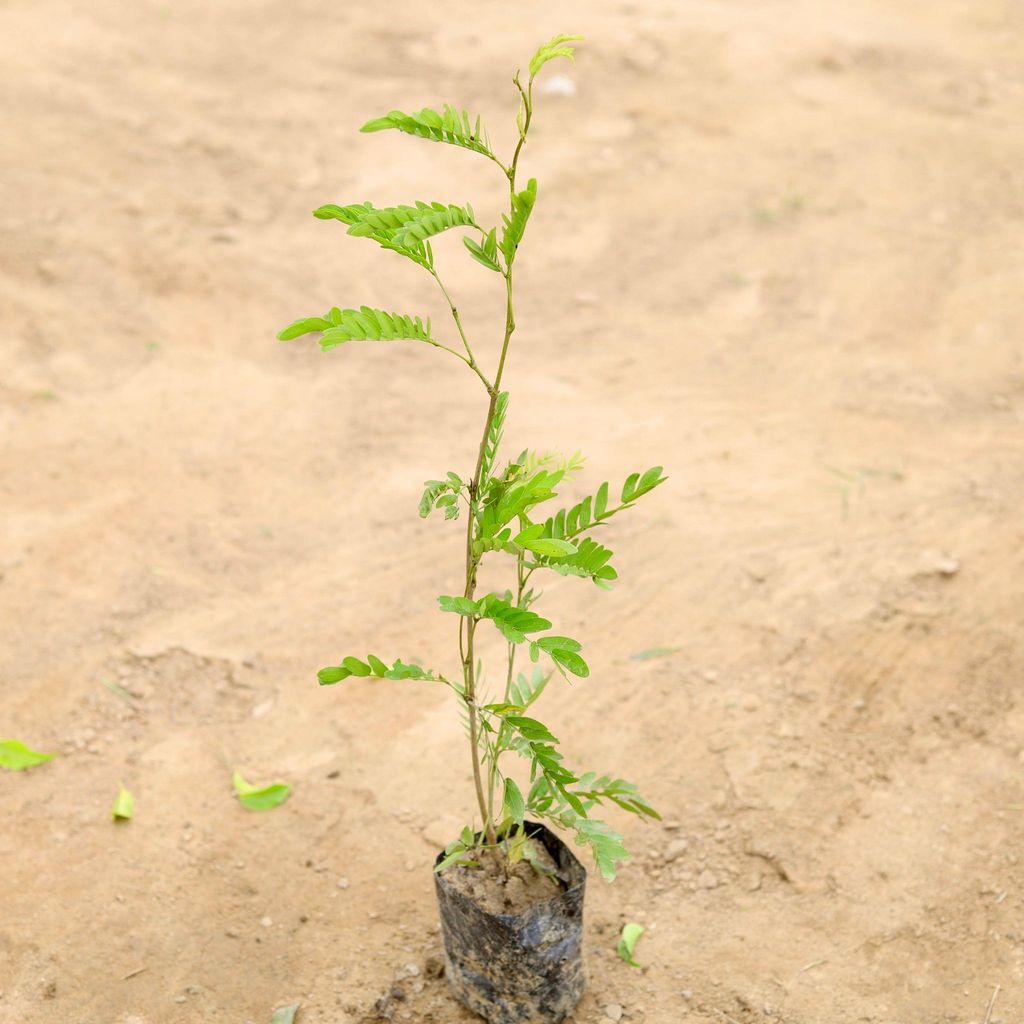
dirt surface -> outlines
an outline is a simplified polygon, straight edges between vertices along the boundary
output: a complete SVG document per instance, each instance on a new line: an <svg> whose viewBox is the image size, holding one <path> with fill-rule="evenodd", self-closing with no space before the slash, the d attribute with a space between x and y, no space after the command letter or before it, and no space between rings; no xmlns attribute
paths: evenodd
<svg viewBox="0 0 1024 1024"><path fill-rule="evenodd" d="M506 872L498 860L485 856L478 866L456 865L445 870L443 877L455 891L467 896L480 908L492 914L519 914L538 902L543 902L564 891L566 887L557 877L557 864L541 843L533 843L533 862L519 861Z"/></svg>
<svg viewBox="0 0 1024 1024"><path fill-rule="evenodd" d="M0 4L0 181L0 733L61 755L49 765L0 780L0 1020L28 1024L267 1023L275 1007L301 1001L300 1022L469 1022L436 976L439 945L430 865L472 811L461 725L446 694L428 684L360 681L319 689L315 669L364 650L451 667L454 630L433 599L458 585L461 532L415 515L421 480L471 466L483 408L475 377L427 348L357 345L328 354L272 338L293 317L360 301L443 317L428 277L308 214L320 202L466 200L493 218L503 183L486 159L414 139L353 133L368 116L454 99L483 114L505 150L516 101L505 73L555 31L586 32L573 95L541 93L525 166L542 184L522 257L509 445L584 449L591 459L581 489L661 461L672 479L607 534L622 578L611 595L569 579L548 585L545 606L564 632L584 638L592 678L547 690L540 709L576 766L625 773L666 816L664 827L621 820L637 856L613 887L592 876L588 892L588 991L573 1019L731 1024L1010 1024L1024 1019L1024 637L1020 620L1024 560L1024 288L1024 8L1014 0L566 3L388 5L6 0ZM492 356L502 297L453 236L437 244L468 325ZM295 792L282 808L254 815L232 799L231 769L256 782L289 781ZM634 971L613 952L623 921L645 924ZM115 827L108 815L120 779L136 794L136 818Z"/></svg>

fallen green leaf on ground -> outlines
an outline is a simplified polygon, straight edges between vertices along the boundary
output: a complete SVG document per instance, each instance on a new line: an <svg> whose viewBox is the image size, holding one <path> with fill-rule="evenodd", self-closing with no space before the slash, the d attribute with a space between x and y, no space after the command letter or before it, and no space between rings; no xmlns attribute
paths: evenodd
<svg viewBox="0 0 1024 1024"><path fill-rule="evenodd" d="M283 783L276 783L263 787L253 786L244 779L240 773L236 771L233 776L233 785L239 800L243 806L250 810L257 811L270 809L279 805L287 799L291 792L291 786Z"/></svg>
<svg viewBox="0 0 1024 1024"><path fill-rule="evenodd" d="M630 656L631 660L638 661L642 661L669 656L682 649L678 646L657 646L651 648L645 649Z"/></svg>
<svg viewBox="0 0 1024 1024"><path fill-rule="evenodd" d="M13 771L20 771L52 760L57 755L38 752L31 749L19 741L13 740L0 740L0 767Z"/></svg>
<svg viewBox="0 0 1024 1024"><path fill-rule="evenodd" d="M134 800L132 794L122 785L121 785L112 809L112 816L114 820L131 820L134 810Z"/></svg>
<svg viewBox="0 0 1024 1024"><path fill-rule="evenodd" d="M289 1006L280 1008L274 1011L271 1024L293 1024L299 1007L299 1004Z"/></svg>
<svg viewBox="0 0 1024 1024"><path fill-rule="evenodd" d="M629 965L637 968L641 966L635 959L633 955L637 940L646 931L642 925L635 923L628 923L623 927L617 948L617 952L621 959Z"/></svg>

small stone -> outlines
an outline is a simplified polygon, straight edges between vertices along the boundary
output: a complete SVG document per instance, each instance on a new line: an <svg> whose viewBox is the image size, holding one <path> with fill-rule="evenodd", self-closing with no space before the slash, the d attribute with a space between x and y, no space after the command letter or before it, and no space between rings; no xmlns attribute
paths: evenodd
<svg viewBox="0 0 1024 1024"><path fill-rule="evenodd" d="M186 1002L187 997L184 995L179 995L174 997L173 1001L180 1004Z"/></svg>
<svg viewBox="0 0 1024 1024"><path fill-rule="evenodd" d="M269 698L254 707L251 713L252 718L257 719L266 715L273 708L274 704L273 698Z"/></svg>
<svg viewBox="0 0 1024 1024"><path fill-rule="evenodd" d="M417 977L420 973L420 968L415 964L410 963L410 964L405 965L404 970L407 976L412 977Z"/></svg>
<svg viewBox="0 0 1024 1024"><path fill-rule="evenodd" d="M713 684L717 682L718 674L716 670L708 670L702 673L702 677L706 683Z"/></svg>
<svg viewBox="0 0 1024 1024"><path fill-rule="evenodd" d="M692 990L682 990L680 994L683 999L688 1002L692 1000L693 996Z"/></svg>
<svg viewBox="0 0 1024 1024"><path fill-rule="evenodd" d="M690 846L686 839L676 839L666 848L663 859L665 863L671 863L677 860L685 854Z"/></svg>
<svg viewBox="0 0 1024 1024"><path fill-rule="evenodd" d="M261 918L259 923L263 927L268 928L272 926L273 922L271 916L265 916Z"/></svg>
<svg viewBox="0 0 1024 1024"><path fill-rule="evenodd" d="M370 911L367 916L372 920L377 920L379 917L379 913L375 911Z"/></svg>
<svg viewBox="0 0 1024 1024"><path fill-rule="evenodd" d="M439 978L443 976L445 968L444 961L440 956L434 955L429 955L424 962L424 972L427 977L435 978Z"/></svg>
<svg viewBox="0 0 1024 1024"><path fill-rule="evenodd" d="M350 888L350 882L348 878L343 876L338 879L337 884L337 888L342 890Z"/></svg>
<svg viewBox="0 0 1024 1024"><path fill-rule="evenodd" d="M666 821L662 822L662 828L667 831L676 831L681 829L682 825L679 821Z"/></svg>
<svg viewBox="0 0 1024 1024"><path fill-rule="evenodd" d="M744 697L742 701L742 707L745 711L752 712L757 710L760 706L760 701L758 697L752 694Z"/></svg>
<svg viewBox="0 0 1024 1024"><path fill-rule="evenodd" d="M619 1004L615 1003L611 1003L606 1005L604 1009L605 1017L609 1020L616 1022L620 1021L624 1012L623 1007Z"/></svg>
<svg viewBox="0 0 1024 1024"><path fill-rule="evenodd" d="M697 883L700 888L708 890L716 888L720 884L718 878L710 869L706 869L698 875Z"/></svg>

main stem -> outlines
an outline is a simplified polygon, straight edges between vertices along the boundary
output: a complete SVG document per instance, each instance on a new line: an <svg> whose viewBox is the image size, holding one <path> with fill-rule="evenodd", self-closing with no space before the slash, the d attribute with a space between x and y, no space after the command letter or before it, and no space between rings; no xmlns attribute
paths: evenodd
<svg viewBox="0 0 1024 1024"><path fill-rule="evenodd" d="M474 472L470 485L469 512L467 517L464 596L471 601L475 593L480 556L473 552L473 535L481 489L483 465L488 438L492 428L511 338L515 330L512 258L504 271L506 285L506 311L504 336L494 382L489 388L490 396ZM478 620L473 617L461 617L459 638L465 686L464 699L467 704L474 784L487 844L492 847L498 845L492 815L494 774L490 773L486 794L481 771L479 710L476 701L476 670L474 649L475 633ZM519 140L511 164L507 170L511 198L515 198L515 183L517 166L532 116L532 78L528 90L524 92L517 76L515 83L521 94L525 114Z"/></svg>

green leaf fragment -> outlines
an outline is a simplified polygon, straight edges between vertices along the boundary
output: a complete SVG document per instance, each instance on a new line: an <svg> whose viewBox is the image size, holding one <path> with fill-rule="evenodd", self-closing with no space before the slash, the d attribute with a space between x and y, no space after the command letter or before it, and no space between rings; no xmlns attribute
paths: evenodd
<svg viewBox="0 0 1024 1024"><path fill-rule="evenodd" d="M57 754L49 754L33 750L18 740L0 740L0 767L12 771L21 771L48 762L55 758Z"/></svg>
<svg viewBox="0 0 1024 1024"><path fill-rule="evenodd" d="M506 778L504 792L504 806L507 815L518 824L522 824L525 814L525 802L521 791L516 783L510 778Z"/></svg>
<svg viewBox="0 0 1024 1024"><path fill-rule="evenodd" d="M640 964L634 959L634 952L637 941L646 929L642 925L635 923L627 923L623 927L617 947L617 953L624 962L635 968L640 968Z"/></svg>
<svg viewBox="0 0 1024 1024"><path fill-rule="evenodd" d="M112 818L115 820L130 820L134 812L134 800L131 793L121 785L119 791L112 808Z"/></svg>
<svg viewBox="0 0 1024 1024"><path fill-rule="evenodd" d="M643 661L670 656L683 648L677 646L655 646L630 655L630 659L636 661Z"/></svg>
<svg viewBox="0 0 1024 1024"><path fill-rule="evenodd" d="M288 1006L282 1007L275 1010L271 1019L271 1024L293 1024L296 1018L296 1015L300 1007L300 1003Z"/></svg>
<svg viewBox="0 0 1024 1024"><path fill-rule="evenodd" d="M570 43L583 40L583 35L571 35L561 34L554 37L539 48L529 63L530 78L534 78L546 63L558 57L565 57L575 64L575 48Z"/></svg>
<svg viewBox="0 0 1024 1024"><path fill-rule="evenodd" d="M236 771L233 776L233 785L238 799L246 809L253 811L259 811L271 809L283 803L290 796L291 786L284 783L276 783L263 787L253 786L244 779L240 772Z"/></svg>

